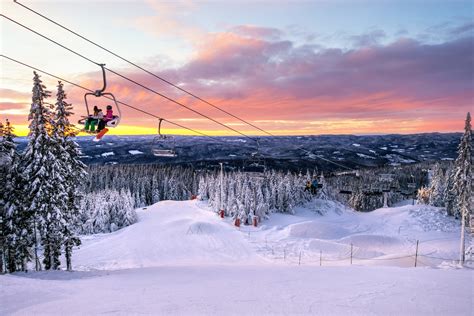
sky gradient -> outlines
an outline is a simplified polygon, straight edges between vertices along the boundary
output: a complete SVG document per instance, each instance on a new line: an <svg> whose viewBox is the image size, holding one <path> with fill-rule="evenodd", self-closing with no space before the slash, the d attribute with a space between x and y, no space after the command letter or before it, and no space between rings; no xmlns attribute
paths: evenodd
<svg viewBox="0 0 474 316"><path fill-rule="evenodd" d="M25 1L20 2L73 29L125 57L234 114L277 135L410 133L461 131L466 112L474 109L474 23L473 2L453 1L237 1L189 2L133 1ZM119 72L247 134L258 135L259 131L199 102L34 15L11 1L1 1L1 12L6 15ZM101 71L95 66L0 17L1 37L1 53L95 90L101 87ZM214 135L236 135L222 127L114 75L108 74L109 90L120 100L199 131ZM0 120L10 119L21 136L27 133L27 114L31 103L32 71L0 57ZM117 134L133 134L156 133L157 120L124 107L121 125L111 132ZM84 114L83 91L66 83L65 89L78 117ZM43 74L45 85L54 92L58 81ZM181 134L186 132L165 124L165 132ZM93 102L104 108L108 101Z"/></svg>

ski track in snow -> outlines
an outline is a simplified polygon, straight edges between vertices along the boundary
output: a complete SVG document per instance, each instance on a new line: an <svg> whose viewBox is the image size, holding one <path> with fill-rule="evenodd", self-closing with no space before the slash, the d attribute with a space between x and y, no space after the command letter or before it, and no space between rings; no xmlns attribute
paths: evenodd
<svg viewBox="0 0 474 316"><path fill-rule="evenodd" d="M20 273L0 276L0 315L20 314L69 314L238 315L349 315L469 315L473 309L473 268L459 269L453 262L458 257L459 223L436 208L400 204L396 207L380 209L369 213L354 212L337 203L329 201L316 200L297 209L295 215L275 213L257 227L243 225L239 229L233 226L230 218L221 219L201 201L163 201L138 212L139 222L113 233L84 236L82 247L74 251L73 264L76 272L56 271ZM420 240L417 268L413 268L416 240ZM352 243L353 264L349 263Z"/></svg>

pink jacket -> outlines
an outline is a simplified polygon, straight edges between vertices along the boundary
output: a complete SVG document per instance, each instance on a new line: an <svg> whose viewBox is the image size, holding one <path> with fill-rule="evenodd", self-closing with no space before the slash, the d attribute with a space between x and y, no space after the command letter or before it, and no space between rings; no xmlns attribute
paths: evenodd
<svg viewBox="0 0 474 316"><path fill-rule="evenodd" d="M114 118L113 116L113 112L112 110L108 110L107 109L106 114L104 118L105 121L109 121L113 119Z"/></svg>

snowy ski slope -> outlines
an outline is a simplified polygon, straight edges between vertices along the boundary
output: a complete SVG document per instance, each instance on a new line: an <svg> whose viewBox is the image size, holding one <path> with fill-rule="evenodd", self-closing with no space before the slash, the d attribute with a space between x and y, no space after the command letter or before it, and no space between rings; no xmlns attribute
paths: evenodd
<svg viewBox="0 0 474 316"><path fill-rule="evenodd" d="M205 202L189 201L164 201L139 211L139 223L113 233L86 237L83 246L75 253L75 267L80 270L97 269L103 270L137 268L170 265L211 264L246 264L273 263L315 265L350 265L351 245L354 265L388 265L406 267L414 266L417 239L419 243L417 265L435 267L458 259L459 225L453 218L445 216L439 209L414 205L382 209L367 213L354 212L332 201L317 200L303 207L298 208L295 215L276 213L256 227L242 225L238 230L232 223L230 217L223 220L207 209Z"/></svg>
<svg viewBox="0 0 474 316"><path fill-rule="evenodd" d="M0 276L0 315L64 315L105 314L124 315L135 314L158 315L436 315L473 315L473 267L459 268L451 259L457 259L459 224L443 215L440 210L409 205L377 210L370 213L356 213L332 202L318 201L297 209L295 215L273 214L258 227L243 226L239 229L233 226L230 219L221 219L208 209L204 201L164 201L139 211L139 222L116 232L84 238L82 248L75 251L74 263L75 272L57 271L20 273ZM413 269L416 239L420 241L418 267ZM353 244L353 265L349 264L351 244Z"/></svg>

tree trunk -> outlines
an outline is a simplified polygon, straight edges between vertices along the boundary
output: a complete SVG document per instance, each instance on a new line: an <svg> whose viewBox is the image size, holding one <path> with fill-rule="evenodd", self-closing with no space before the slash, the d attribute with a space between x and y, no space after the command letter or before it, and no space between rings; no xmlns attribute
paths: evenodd
<svg viewBox="0 0 474 316"><path fill-rule="evenodd" d="M5 273L6 273L6 267L4 246L3 241L2 244L0 246L0 274Z"/></svg>
<svg viewBox="0 0 474 316"><path fill-rule="evenodd" d="M70 242L67 242L65 248L66 263L67 267L67 271L72 271L71 255L72 245L71 247Z"/></svg>
<svg viewBox="0 0 474 316"><path fill-rule="evenodd" d="M461 231L461 235L460 254L460 264L463 265L465 260L465 230L466 214L466 210L462 209L461 210L462 214L461 221L462 219Z"/></svg>
<svg viewBox="0 0 474 316"><path fill-rule="evenodd" d="M40 271L41 270L41 266L38 255L38 242L37 229L36 216L36 212L34 215L34 240L35 246L34 250L35 258L35 269L36 271Z"/></svg>

